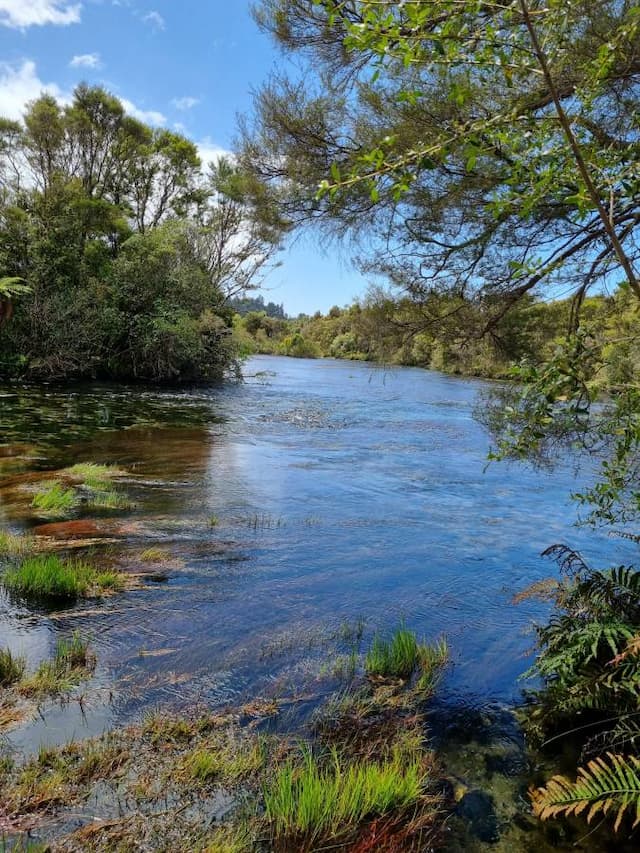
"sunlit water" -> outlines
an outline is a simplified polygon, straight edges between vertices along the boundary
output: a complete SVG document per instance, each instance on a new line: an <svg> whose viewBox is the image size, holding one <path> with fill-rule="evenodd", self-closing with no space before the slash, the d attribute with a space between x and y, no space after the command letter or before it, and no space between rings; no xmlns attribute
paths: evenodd
<svg viewBox="0 0 640 853"><path fill-rule="evenodd" d="M160 705L236 704L258 695L313 695L321 660L336 653L331 637L344 622L365 619L365 638L403 622L426 638L447 635L454 661L441 691L442 704L497 708L518 700L532 642L531 622L545 615L543 604L512 604L516 591L557 571L539 552L555 542L568 542L596 566L630 561L635 554L629 545L574 526L576 510L569 497L576 484L571 463L550 474L521 465L486 464L489 439L471 414L483 383L410 368L384 370L368 364L258 357L246 363L244 384L172 391L108 385L45 390L6 387L0 397L1 443L7 445L3 468L5 485L20 471L59 467L85 460L119 465L130 473L126 486L137 507L122 518L109 516L115 536L104 557L117 560L152 546L163 546L173 557L167 582L52 614L36 613L0 597L0 636L35 662L51 650L58 635L77 627L90 638L99 663L93 681L79 690L86 700L50 708L41 718L10 733L11 743L24 748L98 732ZM36 524L5 488L0 521L15 529Z"/></svg>

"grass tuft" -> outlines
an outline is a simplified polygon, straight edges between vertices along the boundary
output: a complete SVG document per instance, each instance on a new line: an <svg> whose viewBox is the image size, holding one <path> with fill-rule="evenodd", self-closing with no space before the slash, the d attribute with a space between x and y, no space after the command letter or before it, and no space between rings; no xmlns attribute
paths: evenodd
<svg viewBox="0 0 640 853"><path fill-rule="evenodd" d="M374 636L371 647L365 656L365 669L368 675L374 677L407 679L411 677L417 668L419 660L419 645L414 633L400 626L389 640L385 639L379 635Z"/></svg>
<svg viewBox="0 0 640 853"><path fill-rule="evenodd" d="M184 773L195 781L208 782L217 778L223 779L228 782L236 782L249 777L261 770L264 764L265 756L262 742L258 740L250 740L246 741L229 734L224 741L218 739L192 751L185 757L183 764Z"/></svg>
<svg viewBox="0 0 640 853"><path fill-rule="evenodd" d="M95 656L90 652L88 643L82 639L78 632L74 632L70 639L60 639L57 644L55 655L52 660L42 662L35 673L23 679L19 686L19 690L22 695L35 698L59 693L70 689L75 686L92 671L95 665Z"/></svg>
<svg viewBox="0 0 640 853"><path fill-rule="evenodd" d="M21 656L14 656L9 648L0 649L0 687L6 688L19 681L24 675L26 664L25 658Z"/></svg>
<svg viewBox="0 0 640 853"><path fill-rule="evenodd" d="M349 764L334 750L330 751L328 765L322 766L309 749L304 748L301 763L290 761L280 768L264 791L265 811L276 839L334 840L354 832L365 820L416 805L423 793L425 781L423 768L418 755L405 755L399 748L389 759L382 761L358 760Z"/></svg>
<svg viewBox="0 0 640 853"><path fill-rule="evenodd" d="M0 558L22 557L30 553L33 549L34 545L32 537L21 535L13 534L7 531L0 531Z"/></svg>
<svg viewBox="0 0 640 853"><path fill-rule="evenodd" d="M99 595L101 591L117 589L121 588L123 583L122 578L115 572L99 572L89 564L79 561L64 560L55 555L37 555L26 559L18 567L7 569L2 578L2 585L13 592L26 597L58 598L72 600L78 597L94 594Z"/></svg>
<svg viewBox="0 0 640 853"><path fill-rule="evenodd" d="M32 507L48 515L64 515L75 507L77 500L75 489L69 488L65 488L59 481L55 481L42 490L36 493L32 501Z"/></svg>

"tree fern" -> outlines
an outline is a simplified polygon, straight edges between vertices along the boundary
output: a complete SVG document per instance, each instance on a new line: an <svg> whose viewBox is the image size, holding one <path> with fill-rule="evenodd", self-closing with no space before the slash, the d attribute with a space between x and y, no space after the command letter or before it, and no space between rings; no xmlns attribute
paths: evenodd
<svg viewBox="0 0 640 853"><path fill-rule="evenodd" d="M584 767L578 768L578 777L574 783L563 776L554 776L545 787L531 790L530 793L535 814L544 820L562 815L580 815L588 809L586 817L589 823L598 814L608 815L615 811L616 817L614 827L617 832L625 813L633 813L634 827L640 823L640 760L634 756L624 756L607 753L605 757L595 758Z"/></svg>

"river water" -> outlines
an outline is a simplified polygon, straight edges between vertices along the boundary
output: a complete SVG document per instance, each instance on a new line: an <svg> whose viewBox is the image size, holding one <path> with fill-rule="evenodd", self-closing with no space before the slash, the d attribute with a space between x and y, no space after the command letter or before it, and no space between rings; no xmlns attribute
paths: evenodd
<svg viewBox="0 0 640 853"><path fill-rule="evenodd" d="M108 599L97 607L80 604L63 611L35 613L0 597L0 635L36 662L50 652L58 635L77 628L90 637L99 665L83 702L52 706L42 717L8 733L11 744L29 751L43 741L54 743L103 731L158 706L233 705L259 695L313 696L322 662L335 654L344 625L363 624L365 644L374 631L392 628L401 621L427 639L447 635L453 662L439 695L442 708L469 708L499 714L521 695L520 676L530 663L532 620L545 617L543 604L512 604L515 592L557 571L539 552L552 543L568 542L595 565L627 562L634 556L630 545L574 526L576 510L568 495L577 486L570 463L549 474L524 465L486 464L489 439L472 415L477 396L487 383L410 368L387 369L360 363L255 357L245 365L245 382L224 387L166 390L108 385L64 388L4 388L0 393L1 455L0 523L12 529L37 528L42 522L16 495L15 484L29 471L63 467L83 460L117 465L127 471L124 483L136 507L125 513L105 513L106 542L98 543L97 555L131 568L145 549L159 547L167 554L166 581Z"/></svg>

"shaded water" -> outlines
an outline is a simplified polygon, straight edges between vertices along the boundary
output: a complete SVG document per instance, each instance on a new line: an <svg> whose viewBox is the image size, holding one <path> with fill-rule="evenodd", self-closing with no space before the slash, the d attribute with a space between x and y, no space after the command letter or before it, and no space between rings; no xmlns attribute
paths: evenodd
<svg viewBox="0 0 640 853"><path fill-rule="evenodd" d="M41 523L11 487L20 472L62 467L82 460L119 465L129 472L124 485L137 506L130 513L105 513L99 527L110 543L101 548L104 558L130 567L144 549L158 546L169 552L168 580L94 605L84 603L54 614L36 614L0 597L0 635L35 661L42 658L58 634L77 627L90 637L99 662L94 680L79 690L87 700L53 707L35 721L8 734L12 744L27 749L101 731L159 705L235 704L257 695L312 695L320 662L335 652L334 637L344 622L365 619L365 641L374 630L395 626L400 619L427 639L446 633L455 661L440 695L445 706L499 709L517 699L521 688L518 677L528 666L532 619L544 616L544 608L531 602L515 607L510 600L519 589L556 571L538 555L549 544L567 541L595 565L631 559L632 546L571 526L576 514L568 495L576 486L571 465L551 475L522 466L494 465L485 470L488 439L471 414L481 383L403 367L389 372L367 364L258 357L246 364L244 385L171 391L96 385L70 389L4 389L0 398L2 496L0 522L16 530Z"/></svg>

